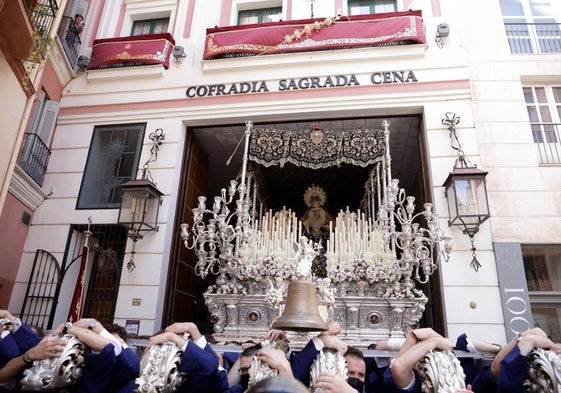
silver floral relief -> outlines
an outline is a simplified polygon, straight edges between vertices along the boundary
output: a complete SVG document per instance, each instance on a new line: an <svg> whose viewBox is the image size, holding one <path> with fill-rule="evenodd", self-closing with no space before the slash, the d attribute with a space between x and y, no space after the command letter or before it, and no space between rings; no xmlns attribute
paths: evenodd
<svg viewBox="0 0 561 393"><path fill-rule="evenodd" d="M312 364L310 371L310 381L312 386L315 384L319 376L323 373L331 373L342 377L347 378L347 364L345 358L336 350L328 348L323 348L317 355Z"/></svg>
<svg viewBox="0 0 561 393"><path fill-rule="evenodd" d="M0 320L0 324L3 328L3 329L7 331L12 332L13 328L13 322L11 319L7 318L3 318L1 319Z"/></svg>
<svg viewBox="0 0 561 393"><path fill-rule="evenodd" d="M259 360L257 356L253 356L251 366L249 372L249 387L254 385L263 379L274 376L278 375L278 370L270 368L267 364ZM274 344L266 340L262 342L262 348L275 348Z"/></svg>
<svg viewBox="0 0 561 393"><path fill-rule="evenodd" d="M222 303L217 302L217 298L205 292L204 296L206 305L210 315L214 328L215 332L219 333L223 332L226 321L226 310Z"/></svg>
<svg viewBox="0 0 561 393"><path fill-rule="evenodd" d="M460 390L465 389L465 375L459 361L453 352L448 350L435 350L430 352L419 361L417 365L417 369L422 380L422 386L421 388L423 393L455 393Z"/></svg>
<svg viewBox="0 0 561 393"><path fill-rule="evenodd" d="M525 392L546 393L557 393L561 392L561 359L559 355L550 350L538 349L533 349L528 356L528 373L523 383Z"/></svg>
<svg viewBox="0 0 561 393"><path fill-rule="evenodd" d="M65 387L76 383L81 378L84 364L83 354L86 346L73 335L69 334L52 336L48 339L62 339L67 342L59 358L48 358L34 361L30 368L24 370L23 377L20 382L23 390L37 391L42 390Z"/></svg>
<svg viewBox="0 0 561 393"><path fill-rule="evenodd" d="M142 393L173 393L182 385L187 375L178 371L178 366L181 364L183 352L178 346L171 342L161 344L152 346L143 356L140 365L141 374L136 380L137 387L135 392Z"/></svg>

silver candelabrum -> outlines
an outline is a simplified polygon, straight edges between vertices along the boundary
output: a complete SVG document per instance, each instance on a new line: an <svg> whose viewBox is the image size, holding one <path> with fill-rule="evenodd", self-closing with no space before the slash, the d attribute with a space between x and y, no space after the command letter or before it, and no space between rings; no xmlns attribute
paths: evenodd
<svg viewBox="0 0 561 393"><path fill-rule="evenodd" d="M415 197L406 195L405 190L398 186L399 180L394 178L386 188L386 192L379 209L376 226L381 233L386 247L396 255L395 266L402 275L405 287L410 289L415 286L412 277L419 283L426 283L437 268L437 264L433 257L435 249L444 242L443 249L438 251L439 256L448 262L453 246L451 237L444 236L443 230L439 226L437 214L433 212L433 207L431 203L424 203L424 210L415 214ZM423 227L420 223L423 219L427 226Z"/></svg>
<svg viewBox="0 0 561 393"><path fill-rule="evenodd" d="M394 271L403 277L403 281L399 280L406 290L414 289L415 284L412 278L422 284L426 283L437 268L438 259L443 259L448 263L453 246L452 237L445 236L443 231L438 222L438 215L434 212L432 203L424 203L424 210L415 214L415 197L406 195L405 189L399 187L399 179L392 179L391 160L389 141L389 121L383 120L383 125L385 137L385 158L371 172L370 183L367 202L374 228L380 232L384 243L384 252L392 253L395 257L393 264ZM438 254L437 261L433 257L436 250Z"/></svg>
<svg viewBox="0 0 561 393"><path fill-rule="evenodd" d="M249 143L249 139L253 125L251 121L246 121L245 140L245 145L242 164L241 181L231 179L229 189L221 188L221 196L215 196L211 209L207 207L207 198L203 196L198 196L198 206L192 209L193 215L193 224L190 230L188 223L180 224L181 237L187 249L193 249L197 257L195 269L196 274L203 278L210 274L218 275L217 284L225 284L229 280L225 275L226 271L231 271L235 269L239 259L239 251L247 246L247 242L253 232L251 207L255 205L255 184L254 188L253 202L251 196L251 177L247 177L247 167ZM232 210L228 207L235 202Z"/></svg>

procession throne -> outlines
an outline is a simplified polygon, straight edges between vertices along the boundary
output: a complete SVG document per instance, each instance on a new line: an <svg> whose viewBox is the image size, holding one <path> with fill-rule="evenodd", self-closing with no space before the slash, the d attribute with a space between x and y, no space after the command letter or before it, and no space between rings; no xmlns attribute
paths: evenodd
<svg viewBox="0 0 561 393"><path fill-rule="evenodd" d="M325 261L325 277L312 276L311 280L316 284L316 300L323 321L337 321L342 330L339 336L349 344L362 349L374 341L395 337L404 337L406 332L418 325L424 311L427 298L419 287L426 283L437 268L437 255L442 242L445 256L452 250L450 240L444 237L431 204L427 203L416 213L415 197L408 196L391 175L389 148L389 122L383 121L383 129L345 131L352 138L368 138L362 142L376 143L372 150L382 154L372 156L369 178L365 180L365 192L361 211L341 210L329 227L321 229L327 239L322 251ZM193 225L181 224L181 236L185 246L195 252L197 259L195 273L204 278L209 274L216 274L216 281L203 295L214 326L214 337L219 341L260 340L286 306L289 285L296 279L300 256L294 246L303 236L303 224L290 208L275 212L256 208L256 179L247 172L247 159L255 153L252 149L269 145L286 134L265 129L255 129L249 120L246 124L244 157L240 176L211 201L211 206L207 206L207 197L199 196L198 206L193 209ZM340 134L332 130L322 130L322 137L310 141L306 133L291 136L317 153L322 151L321 141L336 140ZM303 334L292 333L291 341L297 348L309 339ZM303 154L298 159L307 160ZM352 163L358 157L350 157Z"/></svg>

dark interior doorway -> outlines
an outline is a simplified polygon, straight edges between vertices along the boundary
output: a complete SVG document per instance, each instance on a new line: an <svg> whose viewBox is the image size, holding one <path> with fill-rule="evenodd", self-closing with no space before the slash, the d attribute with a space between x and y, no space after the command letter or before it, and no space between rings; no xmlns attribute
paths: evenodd
<svg viewBox="0 0 561 393"><path fill-rule="evenodd" d="M364 194L364 185L368 178L369 169L347 164L314 170L287 164L283 166L258 167L263 176L269 208L276 212L284 207L292 209L300 217L306 209L303 195L308 187L315 184L323 187L327 195L326 208L335 216L340 209L356 210ZM277 129L296 130L311 129L312 123L321 123L324 129L340 130L364 128L373 129L381 129L383 120L390 120L390 144L392 175L400 180L400 187L404 188L408 196L415 196L418 210L431 197L426 174L427 168L421 124L421 117L417 115L396 117L339 119L322 121L316 119L294 122L254 123L255 127L273 127ZM244 124L197 127L190 128L189 132L196 140L205 154L209 165L206 174L206 197L210 200L216 195L220 195L220 188L227 188L230 180L236 178L242 167L243 143L236 151L236 145L244 137L245 123ZM192 315L174 316L183 320L192 320L207 328L212 326L206 312L206 320L195 321L205 315L204 299L201 291L193 301ZM439 299L432 298L427 306L428 314L428 323L439 330L441 317L433 317L434 311L441 315ZM434 295L434 288L429 287L424 289L429 297ZM190 200L191 208L196 205L191 194ZM202 280L198 279L197 288L201 288ZM230 165L225 164L230 159Z"/></svg>

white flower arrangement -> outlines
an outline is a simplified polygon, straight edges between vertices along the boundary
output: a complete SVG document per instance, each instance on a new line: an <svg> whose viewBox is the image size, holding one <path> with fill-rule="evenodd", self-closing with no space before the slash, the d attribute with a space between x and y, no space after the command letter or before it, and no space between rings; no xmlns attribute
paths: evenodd
<svg viewBox="0 0 561 393"><path fill-rule="evenodd" d="M209 286L205 294L226 294L243 295L247 295L247 290L245 286L239 283L230 282L225 284L220 285L214 284Z"/></svg>
<svg viewBox="0 0 561 393"><path fill-rule="evenodd" d="M328 265L327 273L332 282L336 283L345 282L354 282L365 281L370 284L381 282L388 282L394 280L396 276L392 268L388 265L370 265L362 258L357 258L351 263L345 262L329 267Z"/></svg>

